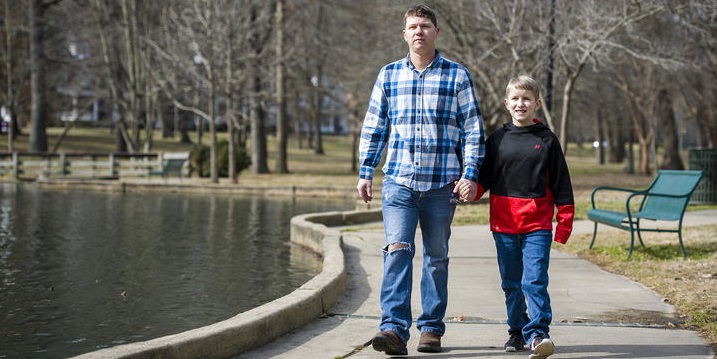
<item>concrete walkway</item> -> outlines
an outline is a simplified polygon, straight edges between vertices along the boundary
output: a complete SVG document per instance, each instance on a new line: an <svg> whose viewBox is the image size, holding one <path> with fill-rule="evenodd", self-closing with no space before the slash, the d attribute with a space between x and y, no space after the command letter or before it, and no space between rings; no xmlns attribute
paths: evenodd
<svg viewBox="0 0 717 359"><path fill-rule="evenodd" d="M608 273L590 262L553 250L551 260L549 289L554 313L551 335L556 345L556 353L550 358L693 358L708 359L717 358L706 343L696 332L671 328L669 323L676 321L675 309L651 290L624 277ZM349 276L348 288L345 295L326 317L315 320L308 325L268 344L245 353L235 358L386 358L384 354L373 350L369 343L380 323L379 290L382 273L382 255L380 249L385 242L381 223L371 223L342 232ZM412 337L408 344L409 357L454 358L527 358L529 352L505 353L502 348L507 336L503 298L491 235L487 226L454 226L451 242L451 257L449 281L449 299L446 334L443 338L443 353L425 354L416 352L418 331L412 326ZM687 212L685 226L717 223L717 211ZM578 220L575 224L574 234L592 233L592 222ZM418 289L414 287L413 304L414 318L420 311ZM420 273L420 256L416 256L414 269L417 286ZM601 226L600 233L605 236L612 229ZM421 251L419 237L416 250Z"/></svg>

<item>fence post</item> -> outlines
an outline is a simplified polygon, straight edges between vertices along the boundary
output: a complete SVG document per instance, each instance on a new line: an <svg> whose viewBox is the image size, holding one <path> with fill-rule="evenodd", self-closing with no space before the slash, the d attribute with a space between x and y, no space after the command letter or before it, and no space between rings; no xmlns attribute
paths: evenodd
<svg viewBox="0 0 717 359"><path fill-rule="evenodd" d="M45 156L45 167L43 175L49 177L51 177L51 156Z"/></svg>
<svg viewBox="0 0 717 359"><path fill-rule="evenodd" d="M20 171L19 168L20 164L19 157L17 152L13 152L12 155L12 163L14 175L15 179L19 179L19 175Z"/></svg>
<svg viewBox="0 0 717 359"><path fill-rule="evenodd" d="M60 156L60 173L63 177L67 175L69 171L67 169L67 158L65 153L61 153Z"/></svg>
<svg viewBox="0 0 717 359"><path fill-rule="evenodd" d="M116 165L115 162L114 153L110 153L109 156L109 161L110 177L112 178L116 176L119 177L117 173Z"/></svg>

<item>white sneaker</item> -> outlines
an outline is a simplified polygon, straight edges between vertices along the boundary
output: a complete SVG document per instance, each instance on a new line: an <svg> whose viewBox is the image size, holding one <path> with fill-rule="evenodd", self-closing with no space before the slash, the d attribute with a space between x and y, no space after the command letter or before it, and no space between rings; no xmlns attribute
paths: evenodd
<svg viewBox="0 0 717 359"><path fill-rule="evenodd" d="M540 336L536 336L531 342L530 346L531 354L529 355L529 359L544 359L553 354L555 347L553 342L548 338L544 338Z"/></svg>

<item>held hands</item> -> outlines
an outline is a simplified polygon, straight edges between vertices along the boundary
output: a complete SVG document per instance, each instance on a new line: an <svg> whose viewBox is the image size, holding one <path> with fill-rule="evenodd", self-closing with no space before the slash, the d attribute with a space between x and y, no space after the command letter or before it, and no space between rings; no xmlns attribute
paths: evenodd
<svg viewBox="0 0 717 359"><path fill-rule="evenodd" d="M463 178L461 178L456 184L453 193L458 193L463 201L467 202L472 200L476 197L478 190L478 186L476 182Z"/></svg>
<svg viewBox="0 0 717 359"><path fill-rule="evenodd" d="M478 186L476 182L462 178L456 184L453 193L458 193L463 201L472 201L476 196L478 190ZM357 186L357 190L360 197L366 204L372 200L372 181L367 179L359 179Z"/></svg>

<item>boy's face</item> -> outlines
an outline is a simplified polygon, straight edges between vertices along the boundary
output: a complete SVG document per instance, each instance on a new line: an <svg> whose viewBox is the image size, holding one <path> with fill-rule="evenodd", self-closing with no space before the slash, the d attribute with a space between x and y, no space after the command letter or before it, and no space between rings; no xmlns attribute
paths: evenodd
<svg viewBox="0 0 717 359"><path fill-rule="evenodd" d="M532 91L515 88L511 88L509 91L504 103L512 118L514 126L524 126L533 125L536 111L541 107L541 102Z"/></svg>
<svg viewBox="0 0 717 359"><path fill-rule="evenodd" d="M435 51L435 42L438 36L439 28L435 27L430 19L422 17L410 16L406 20L403 32L404 39L407 43L411 52L430 54Z"/></svg>

